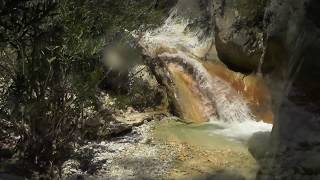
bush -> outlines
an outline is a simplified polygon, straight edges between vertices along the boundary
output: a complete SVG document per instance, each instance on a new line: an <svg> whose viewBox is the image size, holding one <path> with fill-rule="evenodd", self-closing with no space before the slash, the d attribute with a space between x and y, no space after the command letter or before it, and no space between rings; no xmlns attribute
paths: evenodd
<svg viewBox="0 0 320 180"><path fill-rule="evenodd" d="M66 151L70 148L70 142L75 142L80 136L76 135L81 127L84 114L83 110L88 107L92 107L98 112L100 107L97 96L98 86L105 77L105 69L100 61L106 44L112 41L119 33L139 28L141 24L146 24L144 28L153 27L163 19L163 13L169 10L163 1L113 0L109 1L93 0L62 0L58 1L42 0L3 0L0 4L1 12L0 29L0 120L2 129L8 127L4 124L8 124L18 138L17 150L23 158L30 160L37 167L44 171L53 165L58 164L67 155Z"/></svg>

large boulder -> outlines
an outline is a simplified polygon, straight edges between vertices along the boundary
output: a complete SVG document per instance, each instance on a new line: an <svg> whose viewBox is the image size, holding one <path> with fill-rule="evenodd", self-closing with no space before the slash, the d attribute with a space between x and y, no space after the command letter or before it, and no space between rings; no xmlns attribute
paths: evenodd
<svg viewBox="0 0 320 180"><path fill-rule="evenodd" d="M257 133L256 133L249 139L248 144L248 149L249 151L253 156L256 160L260 161L265 158L266 158L267 154L270 153L271 150L269 145L270 137L270 132L259 132Z"/></svg>
<svg viewBox="0 0 320 180"><path fill-rule="evenodd" d="M215 26L215 42L219 58L232 69L237 71L246 72L255 71L258 67L263 48L263 23L264 11L268 0L215 0L213 4L214 8Z"/></svg>

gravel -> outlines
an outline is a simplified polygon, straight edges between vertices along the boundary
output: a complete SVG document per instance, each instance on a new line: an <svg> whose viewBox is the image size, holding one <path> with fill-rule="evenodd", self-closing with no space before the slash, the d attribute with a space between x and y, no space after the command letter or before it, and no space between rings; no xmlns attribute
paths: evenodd
<svg viewBox="0 0 320 180"><path fill-rule="evenodd" d="M162 179L167 176L173 165L173 161L176 156L174 149L171 145L157 143L153 143L152 134L152 130L155 126L157 120L153 120L149 122L145 122L142 126L134 127L132 132L124 136L113 139L109 141L94 142L90 142L76 149L74 153L73 159L70 159L63 164L62 173L64 179L115 179L119 180L126 179Z"/></svg>

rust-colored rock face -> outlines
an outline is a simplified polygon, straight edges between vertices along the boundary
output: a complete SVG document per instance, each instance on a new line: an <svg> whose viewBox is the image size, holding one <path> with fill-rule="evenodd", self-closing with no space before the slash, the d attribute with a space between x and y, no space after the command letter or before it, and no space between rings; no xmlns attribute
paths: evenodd
<svg viewBox="0 0 320 180"><path fill-rule="evenodd" d="M203 112L205 108L202 102L201 95L197 86L192 77L188 74L184 72L176 66L172 64L170 65L169 66L169 70L172 75L173 81L175 85L177 100L181 106L183 117L184 119L189 120L195 122L204 122L208 120L208 117L206 117L205 112Z"/></svg>
<svg viewBox="0 0 320 180"><path fill-rule="evenodd" d="M219 64L215 64L206 62L202 62L208 71L212 76L218 76L226 81L230 83L233 88L246 99L253 113L257 118L262 120L268 123L273 123L273 114L271 106L271 95L269 90L266 84L263 79L255 75L251 75L245 76L243 74L234 72L235 71L230 70L225 66Z"/></svg>
<svg viewBox="0 0 320 180"><path fill-rule="evenodd" d="M260 77L256 75L250 75L246 76L228 69L227 67L221 64L216 64L205 61L199 60L210 76L219 78L228 83L235 91L240 96L242 96L248 105L252 113L257 120L261 120L267 123L273 123L274 114L273 114L271 105L272 101L270 92L264 80ZM177 64L173 63L169 63L168 67L175 87L175 94L184 119L193 121L194 122L203 122L207 121L214 116L218 116L215 105L209 102L209 100L199 86L191 73L187 71Z"/></svg>

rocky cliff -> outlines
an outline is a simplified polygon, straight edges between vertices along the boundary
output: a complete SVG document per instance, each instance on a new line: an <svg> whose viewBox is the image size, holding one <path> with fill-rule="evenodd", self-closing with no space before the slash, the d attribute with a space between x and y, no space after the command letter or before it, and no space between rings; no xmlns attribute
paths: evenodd
<svg viewBox="0 0 320 180"><path fill-rule="evenodd" d="M273 108L276 115L271 141L272 147L267 158L272 161L261 161L263 166L257 178L262 179L318 179L320 170L319 161L320 136L319 115L320 99L318 93L320 89L319 81L320 77L319 71L320 67L319 59L320 55L320 2L316 0L252 1L214 0L215 37L216 47L220 59L232 69L246 73L256 71L261 62L264 78L272 90ZM265 50L265 55L261 58L263 50Z"/></svg>
<svg viewBox="0 0 320 180"><path fill-rule="evenodd" d="M261 175L265 180L269 176L281 179L318 179L320 170L319 163L320 125L319 111L320 103L318 93L320 89L319 82L319 72L320 64L318 60L320 56L320 28L319 24L320 14L320 2L315 0L300 0L280 1L273 0L268 7L265 16L265 33L268 38L266 42L267 47L265 61L270 61L274 62L276 66L270 77L270 85L274 90L273 96L274 98L275 110L278 110L278 117L273 130L272 142L274 147L274 163L270 166L274 169L268 172L262 171Z"/></svg>

